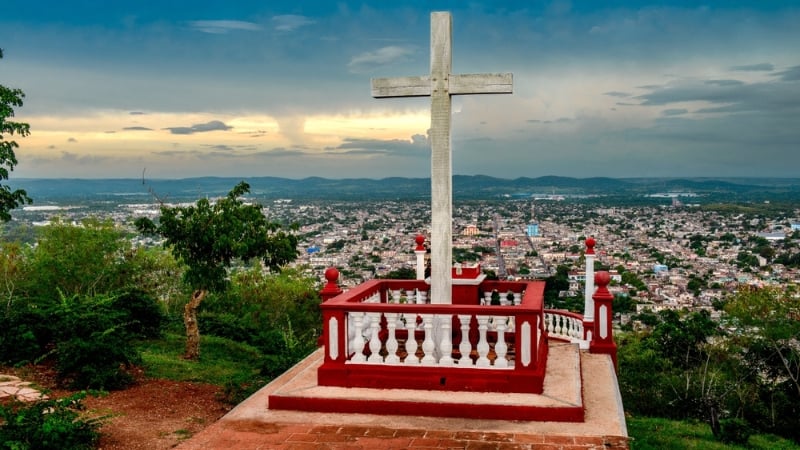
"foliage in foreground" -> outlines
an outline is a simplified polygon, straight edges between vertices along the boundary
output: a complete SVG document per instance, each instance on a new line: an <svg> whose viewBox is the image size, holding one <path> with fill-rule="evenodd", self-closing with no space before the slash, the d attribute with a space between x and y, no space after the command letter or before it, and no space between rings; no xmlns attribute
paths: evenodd
<svg viewBox="0 0 800 450"><path fill-rule="evenodd" d="M627 423L628 433L631 438L631 450L684 450L688 449L707 450L753 449L776 450L793 450L800 449L800 445L789 440L768 434L756 434L749 437L745 444L738 444L722 442L714 436L707 424L696 421L679 421L662 418L638 417L627 417Z"/></svg>
<svg viewBox="0 0 800 450"><path fill-rule="evenodd" d="M167 332L163 337L140 342L137 346L142 356L143 365L148 376L155 378L162 378L177 381L187 381L207 383L223 387L222 400L232 404L237 404L268 382L270 378L260 373L264 358L258 349L249 345L224 338L207 335L201 337L204 350L202 357L195 362L181 358L184 344L183 336L172 332Z"/></svg>
<svg viewBox="0 0 800 450"><path fill-rule="evenodd" d="M187 337L185 359L199 359L200 332L197 321L198 308L209 292L224 292L228 287L228 271L236 261L247 262L260 259L269 270L279 271L280 267L297 258L297 238L294 234L285 232L279 223L269 221L262 212L260 205L245 203L242 197L249 192L250 186L242 180L226 196L212 203L207 198L198 200L194 206L172 207L162 204L158 225L145 216L135 220L135 225L140 232L164 237L164 248L169 248L173 255L187 267L182 279L192 290L191 299L184 305L184 321Z"/></svg>
<svg viewBox="0 0 800 450"><path fill-rule="evenodd" d="M619 386L627 412L639 415L706 422L720 442L747 442L750 432L771 433L800 442L800 431L797 419L800 415L800 350L797 343L800 338L800 300L771 289L754 290L742 290L727 300L721 325L712 321L706 311L683 313L664 311L638 317L650 328L619 335Z"/></svg>
<svg viewBox="0 0 800 450"><path fill-rule="evenodd" d="M70 449L74 450L93 449L100 435L98 430L103 418L89 417L82 412L83 408L81 401L86 395L85 391L65 398L41 400L36 402L5 405L0 404L0 449L19 450L55 450Z"/></svg>
<svg viewBox="0 0 800 450"><path fill-rule="evenodd" d="M15 116L14 107L22 107L25 94L21 89L9 88L0 84L0 223L11 220L10 210L31 202L25 191L20 189L11 190L10 186L1 183L9 178L9 172L13 171L18 161L15 154L15 150L18 146L17 141L7 139L16 135L24 137L30 134L30 126L26 123L6 120ZM0 59L3 59L3 50L0 48Z"/></svg>

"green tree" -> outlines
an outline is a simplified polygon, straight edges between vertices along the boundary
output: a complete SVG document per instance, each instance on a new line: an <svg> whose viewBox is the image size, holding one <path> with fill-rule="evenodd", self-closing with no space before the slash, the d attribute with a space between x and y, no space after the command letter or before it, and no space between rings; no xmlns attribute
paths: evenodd
<svg viewBox="0 0 800 450"><path fill-rule="evenodd" d="M800 345L800 299L783 293L775 289L744 289L735 295L726 303L725 308L729 322L741 332L738 336L744 341L751 353L749 361L757 365L761 373L776 383L786 383L794 392L795 397L800 401Z"/></svg>
<svg viewBox="0 0 800 450"><path fill-rule="evenodd" d="M88 218L77 225L56 220L51 224L38 230L38 243L21 275L23 279L18 288L20 292L33 301L50 303L58 301L61 296L106 294L126 289L132 285L130 258L130 244L122 231L109 219L103 220Z"/></svg>
<svg viewBox="0 0 800 450"><path fill-rule="evenodd" d="M197 309L209 292L224 291L228 283L228 270L236 260L248 261L259 257L269 269L276 270L297 258L297 237L292 233L285 232L279 223L268 221L261 211L261 206L254 204L245 204L241 197L250 192L250 186L242 180L226 196L213 203L206 199L199 199L194 206L180 207L160 206L161 216L157 225L148 218L138 218L135 223L140 232L161 235L165 240L164 245L172 250L174 256L187 266L182 278L192 290L191 298L184 306L184 322L187 338L184 358L194 360L199 359L199 343L200 335L197 319Z"/></svg>
<svg viewBox="0 0 800 450"><path fill-rule="evenodd" d="M1 182L9 179L9 174L18 163L15 153L18 144L13 140L6 140L5 135L13 136L15 134L24 137L30 133L30 125L25 123L6 120L14 116L14 107L22 107L24 95L23 90L10 88L0 85L0 222L5 222L11 219L9 211L21 205L32 202L25 191L21 189L13 190L7 185ZM0 60L3 56L3 50L0 48Z"/></svg>

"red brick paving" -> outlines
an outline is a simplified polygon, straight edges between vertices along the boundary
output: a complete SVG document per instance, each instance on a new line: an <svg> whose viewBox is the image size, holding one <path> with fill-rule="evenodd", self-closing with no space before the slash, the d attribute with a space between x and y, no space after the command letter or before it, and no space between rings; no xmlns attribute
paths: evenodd
<svg viewBox="0 0 800 450"><path fill-rule="evenodd" d="M430 449L495 450L549 449L568 450L613 449L628 449L627 439L617 437L602 437L503 433L465 432L440 430L394 429L390 427L277 424L229 422L219 424L213 436L199 435L178 447L182 450L228 448L246 449L327 450L347 449L351 450Z"/></svg>

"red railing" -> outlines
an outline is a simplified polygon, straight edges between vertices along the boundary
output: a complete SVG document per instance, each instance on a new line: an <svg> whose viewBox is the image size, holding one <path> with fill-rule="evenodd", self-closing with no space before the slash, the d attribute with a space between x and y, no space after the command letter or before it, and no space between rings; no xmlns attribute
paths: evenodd
<svg viewBox="0 0 800 450"><path fill-rule="evenodd" d="M452 305L431 304L426 296L430 286L422 280L373 280L325 301L322 305L325 359L318 371L318 384L330 386L427 389L466 391L542 393L547 355L547 335L543 301L544 281L521 282L484 281L469 291L454 292ZM480 304L491 299L493 292L506 299L503 306Z"/></svg>

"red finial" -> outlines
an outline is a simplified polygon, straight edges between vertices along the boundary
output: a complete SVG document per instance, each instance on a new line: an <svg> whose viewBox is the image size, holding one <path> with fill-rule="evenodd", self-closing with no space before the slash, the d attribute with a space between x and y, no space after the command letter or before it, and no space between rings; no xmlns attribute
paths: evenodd
<svg viewBox="0 0 800 450"><path fill-rule="evenodd" d="M329 267L331 268L326 269L324 275L328 283L328 284L332 284L336 285L338 280L339 275L339 271L334 267Z"/></svg>
<svg viewBox="0 0 800 450"><path fill-rule="evenodd" d="M422 234L418 234L415 239L417 246L415 250L416 251L424 251L426 250L424 246L425 238Z"/></svg>
<svg viewBox="0 0 800 450"><path fill-rule="evenodd" d="M595 295L610 295L607 286L611 281L611 277L608 271L600 271L595 274L594 282L597 288Z"/></svg>
<svg viewBox="0 0 800 450"><path fill-rule="evenodd" d="M338 283L339 271L334 267L329 267L324 273L327 283L320 292L323 301L327 301L327 300L336 296L343 292L341 288L339 288Z"/></svg>
<svg viewBox="0 0 800 450"><path fill-rule="evenodd" d="M585 244L587 248L585 254L589 254L593 255L594 254L594 250L593 249L596 243L595 239L594 238L590 236L585 240Z"/></svg>

